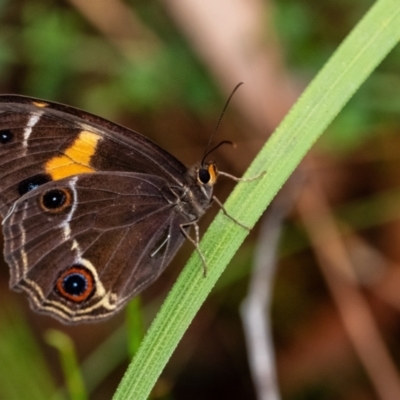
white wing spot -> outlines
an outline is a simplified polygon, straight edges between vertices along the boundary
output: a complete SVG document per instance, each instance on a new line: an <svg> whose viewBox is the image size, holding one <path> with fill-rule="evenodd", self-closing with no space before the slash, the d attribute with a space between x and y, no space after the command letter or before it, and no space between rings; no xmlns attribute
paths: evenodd
<svg viewBox="0 0 400 400"><path fill-rule="evenodd" d="M23 145L24 155L26 155L26 153L28 146L28 141L30 136L32 132L33 127L35 126L40 119L43 113L44 112L40 112L38 113L32 114L29 119L27 125L24 130L23 137Z"/></svg>

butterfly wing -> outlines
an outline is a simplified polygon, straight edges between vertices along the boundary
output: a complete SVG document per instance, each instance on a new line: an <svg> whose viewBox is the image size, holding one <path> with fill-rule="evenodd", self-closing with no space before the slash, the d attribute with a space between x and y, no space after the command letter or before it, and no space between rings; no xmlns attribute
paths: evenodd
<svg viewBox="0 0 400 400"><path fill-rule="evenodd" d="M64 322L70 323L104 318L113 314L131 298L156 279L170 261L184 240L180 226L186 220L176 209L176 199L164 179L147 174L98 172L94 174L82 174L45 184L29 192L16 202L12 211L5 219L3 229L5 240L5 257L11 268L11 285L14 289L26 291L35 310L51 314Z"/></svg>
<svg viewBox="0 0 400 400"><path fill-rule="evenodd" d="M146 173L163 178L171 184L181 186L187 168L175 158L147 138L133 131L96 116L74 108L59 104L21 96L2 95L0 99L0 213L3 218L14 202L26 193L46 183L62 179L79 174L101 171L118 171Z"/></svg>

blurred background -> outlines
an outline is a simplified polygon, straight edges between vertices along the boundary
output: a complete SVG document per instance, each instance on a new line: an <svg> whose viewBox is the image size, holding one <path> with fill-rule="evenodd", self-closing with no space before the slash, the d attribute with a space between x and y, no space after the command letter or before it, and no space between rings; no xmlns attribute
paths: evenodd
<svg viewBox="0 0 400 400"><path fill-rule="evenodd" d="M398 47L380 66L340 114L282 190L236 256L182 340L153 391L152 399L271 399L275 377L282 400L345 399L400 399L398 367L400 360L400 154L399 119L400 101L400 53ZM221 170L240 176L299 95L373 2L369 0L186 1L182 0L148 1L87 0L47 1L0 0L0 92L21 94L69 104L118 122L148 136L188 166L199 161L228 96L238 82L244 81L224 116L216 140L233 140L238 148L222 147L213 154ZM2 261L0 272L0 399L33 399L68 398L58 353L46 340L48 328L60 329L72 337L90 399L110 399L130 359L124 312L104 323L65 327L51 318L30 312L25 296L8 290L8 266ZM145 329L149 324L193 249L187 243L160 279L141 296ZM274 354L262 352L270 340L252 332L251 305L264 311L258 323L272 331ZM234 184L221 178L215 192L224 201ZM201 220L202 233L217 211L216 206ZM255 362L253 348L265 358L260 368Z"/></svg>

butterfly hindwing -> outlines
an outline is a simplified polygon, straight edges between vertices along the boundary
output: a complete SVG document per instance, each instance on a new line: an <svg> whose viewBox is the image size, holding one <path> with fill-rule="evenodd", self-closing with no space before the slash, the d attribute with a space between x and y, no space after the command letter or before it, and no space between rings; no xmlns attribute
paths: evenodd
<svg viewBox="0 0 400 400"><path fill-rule="evenodd" d="M65 322L75 322L106 317L114 313L132 297L156 279L174 255L184 239L179 226L186 220L175 211L170 191L164 190L165 182L160 178L144 174L120 173L96 173L79 175L48 183L29 192L16 202L13 212L6 218L3 229L5 236L5 257L11 267L11 284L14 288L28 292L33 307L39 311L51 313Z"/></svg>

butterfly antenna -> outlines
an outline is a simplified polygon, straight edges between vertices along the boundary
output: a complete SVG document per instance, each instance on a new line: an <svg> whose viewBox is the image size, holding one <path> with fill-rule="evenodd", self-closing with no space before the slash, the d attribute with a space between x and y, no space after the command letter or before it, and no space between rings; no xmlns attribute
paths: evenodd
<svg viewBox="0 0 400 400"><path fill-rule="evenodd" d="M202 164L203 166L204 161L209 154L213 152L222 145L227 144L229 144L235 147L236 147L235 145L232 141L224 140L220 142L215 146L205 153L203 157L201 165Z"/></svg>
<svg viewBox="0 0 400 400"><path fill-rule="evenodd" d="M219 118L215 128L209 139L209 140L205 149L201 164L203 164L206 157L217 148L221 145L227 143L233 144L232 142L228 141L223 141L216 146L210 150L208 150L215 135L220 125L222 118L223 117L230 102L233 96L238 89L245 82L239 82L235 87L227 100Z"/></svg>

